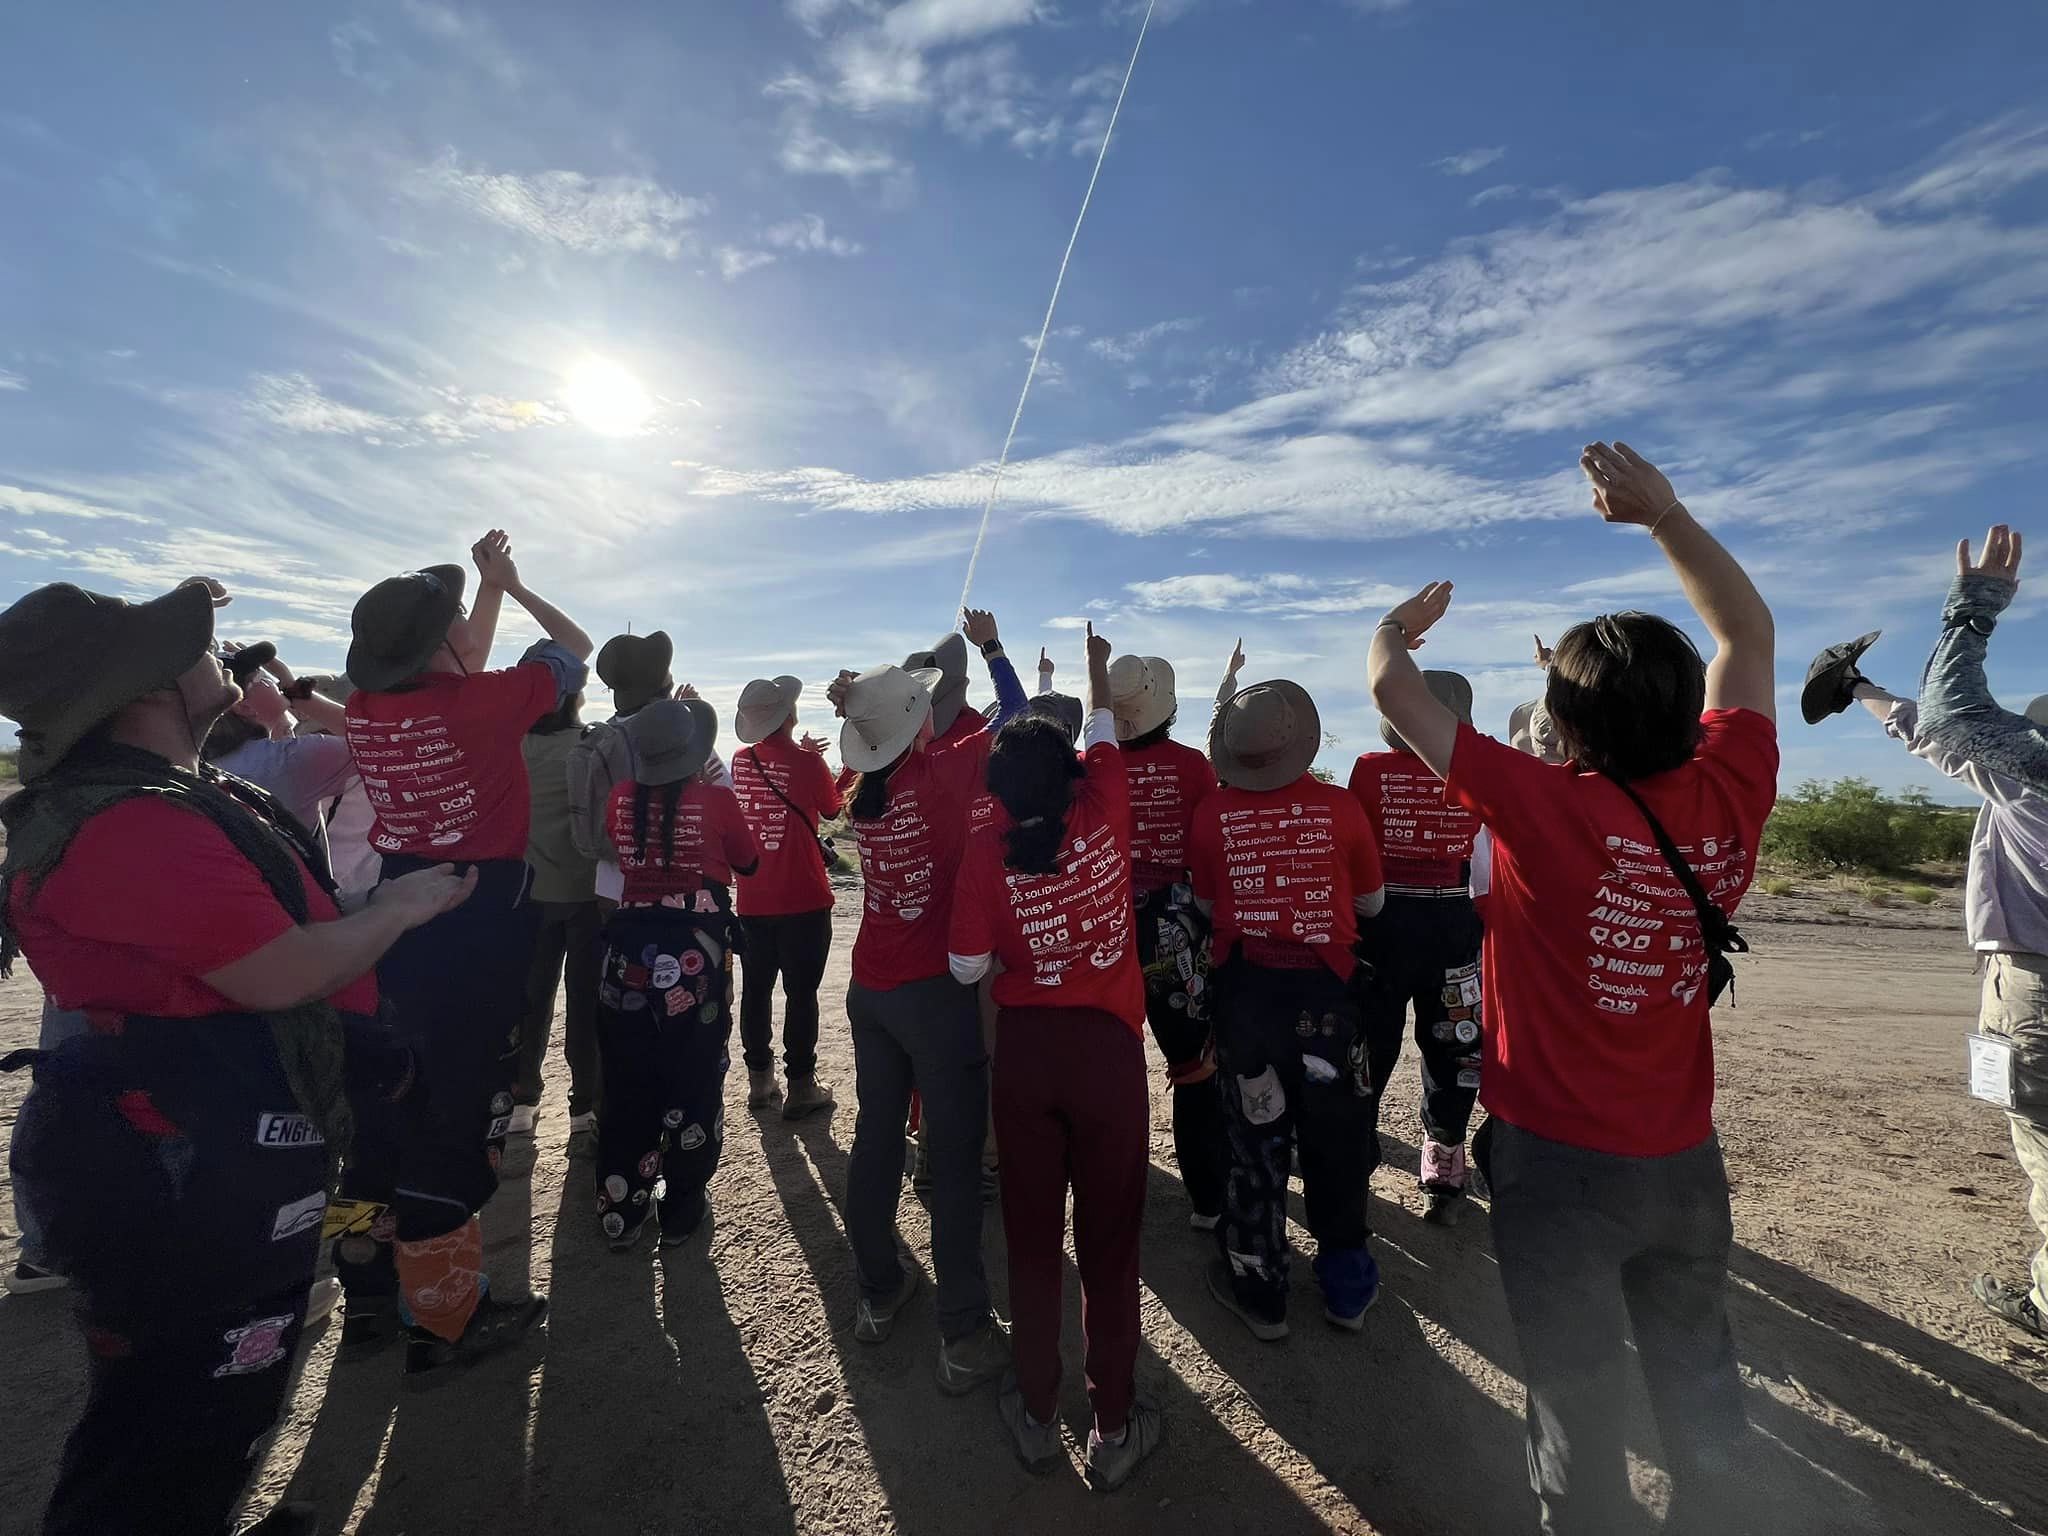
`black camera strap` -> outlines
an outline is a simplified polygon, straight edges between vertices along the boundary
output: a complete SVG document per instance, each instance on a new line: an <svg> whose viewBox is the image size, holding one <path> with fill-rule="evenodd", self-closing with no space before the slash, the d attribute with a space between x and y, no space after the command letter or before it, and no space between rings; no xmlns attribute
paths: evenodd
<svg viewBox="0 0 2048 1536"><path fill-rule="evenodd" d="M834 856L832 845L819 834L817 827L806 813L791 800L770 775L755 749L750 747L747 755L771 792L798 820L811 835L826 869L831 870Z"/></svg>
<svg viewBox="0 0 2048 1536"><path fill-rule="evenodd" d="M1627 783L1610 775L1610 781L1628 797L1647 823L1665 861L1683 886L1695 909L1708 959L1709 1005L1713 1006L1734 982L1734 968L1726 956L1730 953L1750 953L1750 947L1725 911L1709 898L1694 872L1645 801Z"/></svg>

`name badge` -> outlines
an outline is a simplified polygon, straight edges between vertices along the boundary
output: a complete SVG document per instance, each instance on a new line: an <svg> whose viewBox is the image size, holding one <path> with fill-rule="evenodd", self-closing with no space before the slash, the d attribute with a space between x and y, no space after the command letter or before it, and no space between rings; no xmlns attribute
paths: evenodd
<svg viewBox="0 0 2048 1536"><path fill-rule="evenodd" d="M2014 1050L2011 1042L2003 1038L1972 1033L1968 1036L1969 1062L1969 1092L1974 1097L2010 1110L2016 1103Z"/></svg>

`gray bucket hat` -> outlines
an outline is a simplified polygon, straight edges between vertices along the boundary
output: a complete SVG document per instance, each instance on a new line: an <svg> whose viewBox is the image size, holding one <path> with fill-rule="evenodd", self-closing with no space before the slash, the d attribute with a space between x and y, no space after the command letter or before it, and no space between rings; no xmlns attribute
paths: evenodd
<svg viewBox="0 0 2048 1536"><path fill-rule="evenodd" d="M634 780L643 785L660 786L688 779L700 772L711 756L718 732L718 719L712 705L700 699L662 699L648 703L633 716L632 737L635 759Z"/></svg>
<svg viewBox="0 0 2048 1536"><path fill-rule="evenodd" d="M1319 713L1307 691L1291 681L1279 680L1247 687L1217 709L1210 731L1209 752L1219 780L1227 786L1254 791L1268 791L1286 786L1305 774L1323 745Z"/></svg>
<svg viewBox="0 0 2048 1536"><path fill-rule="evenodd" d="M1463 723L1472 723L1474 695L1471 683L1462 674L1446 670L1425 670L1422 674L1431 694ZM1405 752L1410 750L1391 723L1383 718L1380 724L1380 733L1385 743L1394 751Z"/></svg>
<svg viewBox="0 0 2048 1536"><path fill-rule="evenodd" d="M943 735L957 720L966 702L968 682L968 645L965 635L956 631L945 636L929 651L914 653L904 660L903 669L910 672L932 670L941 674L939 682L932 688L934 733Z"/></svg>
<svg viewBox="0 0 2048 1536"><path fill-rule="evenodd" d="M142 604L90 592L68 583L55 583L28 593L0 615L0 711L19 724L19 778L27 785L54 768L89 732L134 701L169 686L206 654L213 640L214 608L205 586L185 586Z"/></svg>
<svg viewBox="0 0 2048 1536"><path fill-rule="evenodd" d="M344 668L359 689L369 692L383 692L418 675L445 642L451 626L460 615L466 576L461 566L443 563L380 581L359 599L352 613L353 638Z"/></svg>
<svg viewBox="0 0 2048 1536"><path fill-rule="evenodd" d="M765 740L789 720L802 694L804 686L801 680L793 676L784 675L771 679L757 679L749 682L740 694L735 721L736 735L742 744L753 745Z"/></svg>

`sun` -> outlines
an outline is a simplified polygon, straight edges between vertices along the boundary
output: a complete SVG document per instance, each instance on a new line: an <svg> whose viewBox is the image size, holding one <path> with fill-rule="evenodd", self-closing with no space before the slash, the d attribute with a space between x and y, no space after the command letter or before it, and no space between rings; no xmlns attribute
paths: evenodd
<svg viewBox="0 0 2048 1536"><path fill-rule="evenodd" d="M636 432L654 411L654 402L636 378L623 367L607 359L592 356L582 359L570 370L564 384L563 397L570 410L582 424L601 435L626 436Z"/></svg>

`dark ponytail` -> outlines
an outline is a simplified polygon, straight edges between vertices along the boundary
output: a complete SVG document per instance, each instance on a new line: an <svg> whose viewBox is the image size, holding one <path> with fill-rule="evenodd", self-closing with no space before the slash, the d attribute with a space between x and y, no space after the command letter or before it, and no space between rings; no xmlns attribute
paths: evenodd
<svg viewBox="0 0 2048 1536"><path fill-rule="evenodd" d="M1007 836L1005 865L1027 874L1058 874L1075 783L1086 773L1060 723L1046 716L1025 713L1004 726L990 750L986 784L1014 821Z"/></svg>
<svg viewBox="0 0 2048 1536"><path fill-rule="evenodd" d="M863 773L857 778L855 790L850 802L849 815L852 820L871 821L879 819L887 809L890 781L895 767L900 766L900 761L895 764Z"/></svg>

